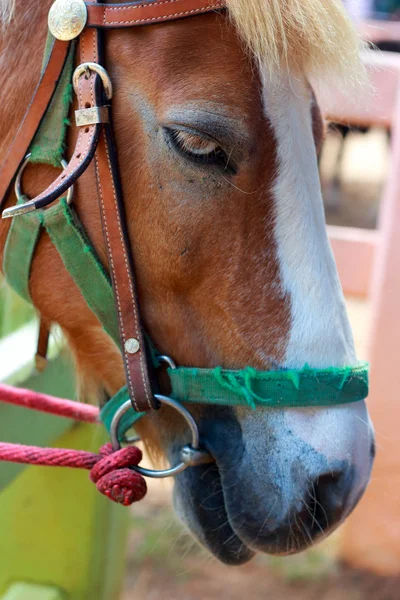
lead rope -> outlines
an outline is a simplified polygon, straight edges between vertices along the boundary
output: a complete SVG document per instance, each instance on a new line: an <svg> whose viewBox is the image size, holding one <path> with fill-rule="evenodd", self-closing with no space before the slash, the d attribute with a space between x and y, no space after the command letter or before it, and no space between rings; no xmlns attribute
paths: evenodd
<svg viewBox="0 0 400 600"><path fill-rule="evenodd" d="M111 443L104 444L97 454L79 450L59 448L47 448L0 442L0 461L41 466L52 466L76 468L90 470L90 478L100 492L116 503L128 506L144 497L147 491L147 484L141 475L130 468L138 465L142 458L142 452L136 447L130 446L113 451ZM0 384L0 402L11 404L83 422L99 423L99 409L96 407L23 389Z"/></svg>

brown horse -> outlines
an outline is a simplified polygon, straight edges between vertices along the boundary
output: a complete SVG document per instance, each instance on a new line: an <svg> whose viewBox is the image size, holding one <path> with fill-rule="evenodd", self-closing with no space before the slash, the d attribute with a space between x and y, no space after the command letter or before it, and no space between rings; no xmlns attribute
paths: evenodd
<svg viewBox="0 0 400 600"><path fill-rule="evenodd" d="M311 74L322 77L347 65L351 77L357 70L357 40L337 0L229 0L227 12L192 17L178 21L106 33L108 69L115 87L114 122L130 237L134 246L140 301L145 327L158 348L182 365L269 368L343 366L357 363L343 297L326 234L316 154L323 134L322 120L308 79ZM190 468L176 478L175 508L197 538L225 563L238 564L249 559L255 551L283 554L299 551L338 526L353 509L368 483L373 453L373 436L364 402L326 408L259 409L198 406L190 408L197 418L203 443L217 463ZM36 308L46 320L61 325L76 359L84 394L93 393L100 403L124 385L124 372L120 353L86 305L49 240L43 232L32 267L31 294ZM50 0L17 0L14 11L7 0L0 0L4 22L0 43L0 155L8 148L39 76ZM141 420L140 431L148 445L159 449L172 461L188 434L166 407ZM88 169L77 185L74 204L102 260L106 263L93 167ZM54 178L54 168L30 166L24 179L24 190L32 197ZM3 249L8 226L2 222L0 245ZM66 154L74 147L72 131Z"/></svg>

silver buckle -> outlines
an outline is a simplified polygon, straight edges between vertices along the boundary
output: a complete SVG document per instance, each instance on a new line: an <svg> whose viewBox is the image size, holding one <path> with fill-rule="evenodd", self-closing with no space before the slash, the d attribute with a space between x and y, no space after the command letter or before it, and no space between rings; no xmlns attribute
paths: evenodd
<svg viewBox="0 0 400 600"><path fill-rule="evenodd" d="M106 70L102 66L97 63L90 62L86 62L77 66L73 74L72 81L75 94L78 94L78 83L81 76L85 75L87 79L90 76L90 72L95 72L100 76L104 89L105 95L108 101L112 98L113 91L111 79Z"/></svg>
<svg viewBox="0 0 400 600"><path fill-rule="evenodd" d="M29 205L27 208L26 203L30 199L22 192L22 177L26 167L29 163L31 154L29 152L26 156L18 171L15 181L14 188L16 197L19 202L24 200L24 204L17 204L4 210L2 214L2 218L9 218L29 213L36 210L35 206ZM72 184L67 191L66 201L69 205L72 203L74 191L74 187ZM60 166L65 170L68 164L63 158L60 162Z"/></svg>

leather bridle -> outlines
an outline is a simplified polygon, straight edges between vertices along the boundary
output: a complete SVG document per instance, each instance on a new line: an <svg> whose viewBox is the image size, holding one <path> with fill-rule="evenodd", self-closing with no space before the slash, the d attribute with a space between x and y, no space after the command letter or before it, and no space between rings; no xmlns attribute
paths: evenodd
<svg viewBox="0 0 400 600"><path fill-rule="evenodd" d="M118 317L121 346L129 395L134 409L139 412L151 410L158 406L154 394L156 383L144 336L135 281L134 267L124 213L124 204L116 154L113 139L110 105L112 94L111 80L101 63L104 59L100 29L119 28L147 25L184 18L223 9L222 0L147 0L125 4L109 5L94 2L86 3L81 0L80 8L87 19L79 25L83 28L79 35L81 63L75 71L73 81L78 103L76 118L78 133L75 149L67 166L55 181L40 194L28 202L8 209L3 213L3 217L12 217L45 207L57 199L73 185L90 164L94 162L104 237L112 280ZM68 55L70 40L56 38L40 80L27 111L0 170L0 202L3 207L10 186L25 156L43 117L47 111ZM56 0L50 12L49 24L51 32L61 37L71 38L77 27L77 16L65 0ZM57 14L52 23L51 15Z"/></svg>

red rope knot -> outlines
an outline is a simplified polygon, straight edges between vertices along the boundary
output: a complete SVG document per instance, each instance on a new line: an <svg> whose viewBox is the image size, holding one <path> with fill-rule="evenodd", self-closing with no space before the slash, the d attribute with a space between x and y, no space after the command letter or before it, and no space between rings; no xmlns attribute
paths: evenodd
<svg viewBox="0 0 400 600"><path fill-rule="evenodd" d="M101 457L91 470L90 475L91 480L95 483L98 490L110 499L117 503L128 506L144 497L147 491L147 486L144 478L138 473L128 468L134 465L138 465L142 458L142 453L140 449L132 446L123 448L114 452L110 443L108 443L101 447L99 454Z"/></svg>

